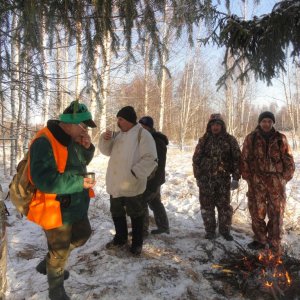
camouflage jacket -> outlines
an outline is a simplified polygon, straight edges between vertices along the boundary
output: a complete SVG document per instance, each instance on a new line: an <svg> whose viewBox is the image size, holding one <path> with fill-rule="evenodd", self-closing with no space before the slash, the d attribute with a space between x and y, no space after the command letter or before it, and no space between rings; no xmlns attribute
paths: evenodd
<svg viewBox="0 0 300 300"><path fill-rule="evenodd" d="M291 151L285 135L273 129L268 139L264 138L259 126L254 131L247 135L244 142L242 151L241 166L242 177L246 180L252 179L253 174L262 175L275 173L282 175L285 180L288 181L292 179L295 169L295 165Z"/></svg>
<svg viewBox="0 0 300 300"><path fill-rule="evenodd" d="M197 180L204 181L209 177L218 176L230 176L230 173L235 181L240 179L240 173L239 168L241 152L237 140L233 136L227 133L224 127L223 130L218 136L214 136L209 130L200 138L195 150L193 157L193 167L194 175Z"/></svg>

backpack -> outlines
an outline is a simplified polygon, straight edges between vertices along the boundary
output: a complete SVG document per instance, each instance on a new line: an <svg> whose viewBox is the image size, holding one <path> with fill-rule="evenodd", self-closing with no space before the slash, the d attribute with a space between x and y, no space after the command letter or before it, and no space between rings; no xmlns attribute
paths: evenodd
<svg viewBox="0 0 300 300"><path fill-rule="evenodd" d="M17 166L17 172L14 176L9 186L9 196L12 202L18 211L23 215L27 216L29 210L29 206L32 199L36 191L35 187L30 181L28 177L29 159L28 161L29 150L22 159Z"/></svg>
<svg viewBox="0 0 300 300"><path fill-rule="evenodd" d="M155 174L158 167L158 165L157 165L150 174L147 178L147 181L149 181L155 177ZM138 145L140 144L141 136L141 135L143 128L140 128L138 134Z"/></svg>

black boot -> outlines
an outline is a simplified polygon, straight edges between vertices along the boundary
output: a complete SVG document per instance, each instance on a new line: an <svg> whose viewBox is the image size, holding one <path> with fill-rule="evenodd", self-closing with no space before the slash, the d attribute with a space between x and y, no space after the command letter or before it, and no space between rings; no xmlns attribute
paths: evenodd
<svg viewBox="0 0 300 300"><path fill-rule="evenodd" d="M36 267L36 271L40 273L41 274L45 275L47 274L46 265L46 258L42 260ZM64 271L64 280L67 280L68 279L70 275L69 271L65 270Z"/></svg>
<svg viewBox="0 0 300 300"><path fill-rule="evenodd" d="M116 233L113 239L113 240L106 244L106 248L108 249L116 247L121 247L127 244L128 236L128 232L126 216L121 216L123 217L113 217L113 221L115 226L115 229Z"/></svg>
<svg viewBox="0 0 300 300"><path fill-rule="evenodd" d="M135 255L137 255L141 254L142 250L143 242L143 234L144 218L142 215L141 217L133 218L131 216L132 230L132 244L130 250L131 253Z"/></svg>
<svg viewBox="0 0 300 300"><path fill-rule="evenodd" d="M47 275L49 287L49 298L52 300L70 300L70 298L66 293L65 289L64 288L64 274L63 269L59 268L48 267L47 271Z"/></svg>

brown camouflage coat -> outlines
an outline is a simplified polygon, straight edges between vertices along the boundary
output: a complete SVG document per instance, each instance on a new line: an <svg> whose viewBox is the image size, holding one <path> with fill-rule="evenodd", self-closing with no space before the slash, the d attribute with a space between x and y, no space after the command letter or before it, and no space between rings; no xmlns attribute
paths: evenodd
<svg viewBox="0 0 300 300"><path fill-rule="evenodd" d="M268 243L277 250L279 250L282 236L282 231L283 217L286 200L285 188L286 182L290 180L293 176L295 168L293 157L287 141L286 136L273 129L268 138L264 138L263 133L258 125L255 131L246 136L242 149L241 168L242 176L248 183L248 194L247 192L249 210L252 220L252 227L254 234L254 239L264 244ZM267 215L268 217L268 223L264 222Z"/></svg>
<svg viewBox="0 0 300 300"><path fill-rule="evenodd" d="M204 136L200 138L195 150L193 157L193 171L199 187L199 198L201 209L201 213L206 232L214 233L216 229L215 207L218 211L219 225L219 233L225 234L230 232L233 211L230 202L230 174L236 180L240 179L239 165L241 152L238 144L235 138L226 132L225 124L223 122L222 131L219 135L215 136L211 133L210 126L208 122L207 131Z"/></svg>

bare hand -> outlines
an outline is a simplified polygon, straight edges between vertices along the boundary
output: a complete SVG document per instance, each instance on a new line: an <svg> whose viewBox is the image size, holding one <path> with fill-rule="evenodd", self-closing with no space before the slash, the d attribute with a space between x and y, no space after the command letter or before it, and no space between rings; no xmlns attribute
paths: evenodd
<svg viewBox="0 0 300 300"><path fill-rule="evenodd" d="M81 134L76 140L75 138L75 142L81 145L87 149L90 147L91 143L91 138L88 133L85 133Z"/></svg>
<svg viewBox="0 0 300 300"><path fill-rule="evenodd" d="M113 136L113 132L112 131L107 129L105 133L104 134L104 139L106 140L110 140Z"/></svg>
<svg viewBox="0 0 300 300"><path fill-rule="evenodd" d="M82 178L84 179L83 182L83 188L86 189L93 188L95 186L96 182L94 179L90 178Z"/></svg>

